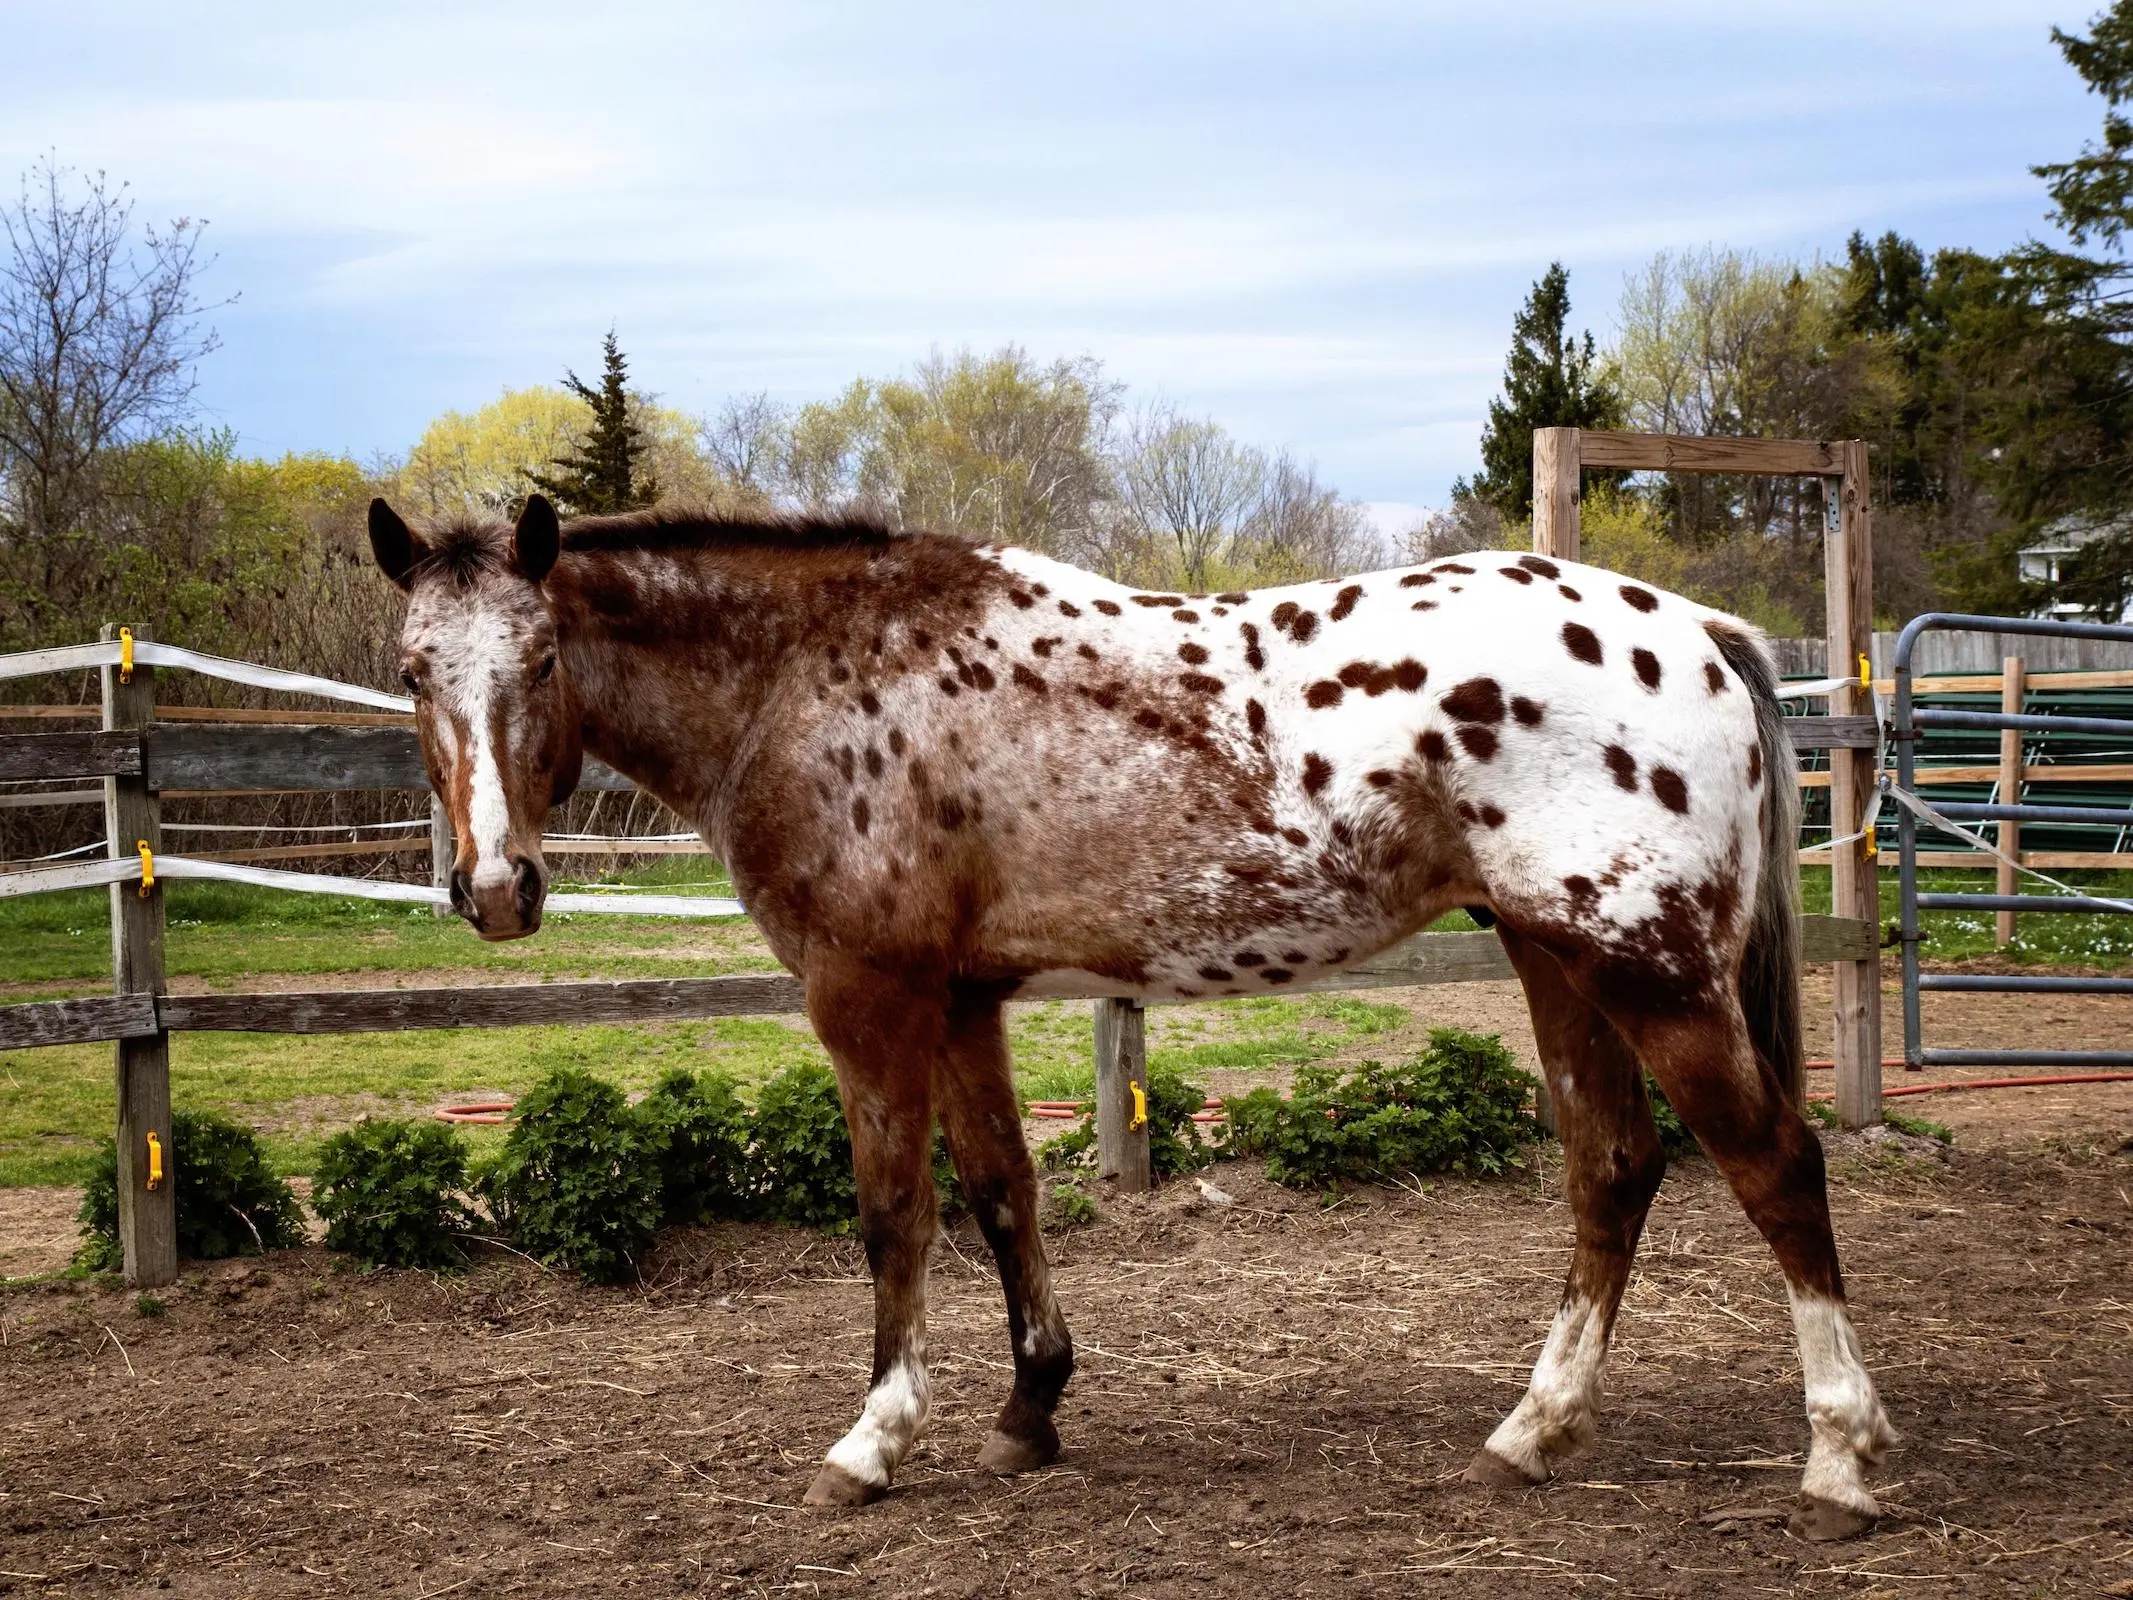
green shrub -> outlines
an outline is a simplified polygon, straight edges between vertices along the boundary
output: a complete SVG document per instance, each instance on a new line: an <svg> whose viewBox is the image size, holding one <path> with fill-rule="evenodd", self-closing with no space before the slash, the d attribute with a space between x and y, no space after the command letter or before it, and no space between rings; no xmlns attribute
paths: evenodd
<svg viewBox="0 0 2133 1600"><path fill-rule="evenodd" d="M1097 1138L1093 1112L1092 1108L1084 1110L1080 1122L1041 1144L1037 1152L1037 1163L1046 1171L1060 1171L1093 1164Z"/></svg>
<svg viewBox="0 0 2133 1600"><path fill-rule="evenodd" d="M946 1217L958 1216L970 1209L944 1134L936 1128L932 1152L931 1164L940 1212Z"/></svg>
<svg viewBox="0 0 2133 1600"><path fill-rule="evenodd" d="M746 1214L750 1197L749 1160L749 1115L730 1078L721 1073L694 1074L678 1067L663 1074L636 1109L647 1152L659 1169L661 1214L667 1223L697 1223Z"/></svg>
<svg viewBox="0 0 2133 1600"><path fill-rule="evenodd" d="M1090 1224L1097 1220L1098 1210L1093 1198L1073 1179L1059 1179L1050 1185L1049 1194L1050 1211L1055 1226L1064 1228Z"/></svg>
<svg viewBox="0 0 2133 1600"><path fill-rule="evenodd" d="M803 1062L786 1068L767 1081L760 1089L751 1128L754 1207L756 1214L768 1220L818 1227L848 1227L858 1215L851 1143L833 1071L820 1063Z"/></svg>
<svg viewBox="0 0 2133 1600"><path fill-rule="evenodd" d="M1202 1137L1201 1125L1191 1119L1204 1108L1207 1097L1203 1087L1190 1082L1172 1068L1150 1068L1147 1088L1151 1165L1158 1179L1175 1176L1204 1167L1216 1159L1217 1149Z"/></svg>
<svg viewBox="0 0 2133 1600"><path fill-rule="evenodd" d="M1264 1087L1229 1103L1232 1149L1266 1157L1269 1177L1290 1187L1325 1190L1342 1180L1377 1181L1423 1173L1493 1174L1518 1163L1518 1147L1539 1135L1528 1106L1533 1084L1498 1039L1438 1028L1424 1053L1396 1066L1366 1061L1344 1078L1330 1065L1299 1067L1289 1100Z"/></svg>
<svg viewBox="0 0 2133 1600"><path fill-rule="evenodd" d="M327 1224L324 1242L329 1249L352 1254L367 1265L441 1271L463 1270L466 1258L461 1241L475 1221L461 1197L468 1184L466 1148L456 1131L433 1121L367 1120L328 1139L321 1149L314 1175L313 1208Z"/></svg>
<svg viewBox="0 0 2133 1600"><path fill-rule="evenodd" d="M618 1088L581 1070L559 1067L519 1101L519 1118L494 1161L482 1173L477 1183L499 1225L516 1246L543 1262L568 1264L591 1282L621 1282L633 1274L636 1260L658 1227L661 1171L650 1155L643 1129Z"/></svg>
<svg viewBox="0 0 2133 1600"><path fill-rule="evenodd" d="M213 1113L174 1111L166 1180L175 1186L177 1249L181 1257L208 1261L304 1244L303 1214L289 1186L272 1172L254 1131ZM123 1263L118 1237L117 1157L114 1140L104 1140L78 1214L84 1236L75 1261L92 1270L117 1270Z"/></svg>
<svg viewBox="0 0 2133 1600"><path fill-rule="evenodd" d="M1653 1119L1664 1154L1669 1161L1699 1152L1700 1146L1693 1133L1672 1106L1664 1092L1647 1072L1644 1080Z"/></svg>

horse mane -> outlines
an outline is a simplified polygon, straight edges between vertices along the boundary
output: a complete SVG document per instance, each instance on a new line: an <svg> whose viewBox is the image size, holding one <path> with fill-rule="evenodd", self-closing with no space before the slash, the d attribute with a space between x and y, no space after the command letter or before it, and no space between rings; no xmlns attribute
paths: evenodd
<svg viewBox="0 0 2133 1600"><path fill-rule="evenodd" d="M819 516L795 513L736 515L685 503L669 503L633 512L570 518L561 525L563 553L678 552L696 550L876 551L921 538L946 538L963 545L972 541L891 528L880 519L863 515ZM469 509L430 522L418 538L412 577L441 579L455 588L471 588L488 576L512 572L514 557L511 521Z"/></svg>
<svg viewBox="0 0 2133 1600"><path fill-rule="evenodd" d="M776 513L742 516L681 504L665 504L637 512L574 518L564 523L561 536L565 553L738 549L829 550L877 550L926 535L891 528L878 519L864 515L822 516Z"/></svg>

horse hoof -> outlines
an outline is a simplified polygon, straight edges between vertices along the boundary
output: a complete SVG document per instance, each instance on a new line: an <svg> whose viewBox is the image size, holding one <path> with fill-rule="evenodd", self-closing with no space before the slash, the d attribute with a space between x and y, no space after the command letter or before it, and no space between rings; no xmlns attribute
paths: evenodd
<svg viewBox="0 0 2133 1600"><path fill-rule="evenodd" d="M805 1495L804 1504L813 1507L836 1507L847 1508L863 1506L881 1498L887 1491L887 1484L878 1486L867 1484L835 1464L825 1464L819 1471Z"/></svg>
<svg viewBox="0 0 2133 1600"><path fill-rule="evenodd" d="M1878 1519L1876 1514L1845 1506L1818 1496L1801 1493L1788 1524L1788 1530L1796 1537L1815 1542L1837 1541L1857 1537L1873 1529Z"/></svg>
<svg viewBox="0 0 2133 1600"><path fill-rule="evenodd" d="M980 1468L1002 1476L1011 1476L1038 1469L1050 1464L1059 1454L1059 1446L1056 1434L1047 1441L1035 1441L1011 1436L996 1429L990 1432L977 1458Z"/></svg>
<svg viewBox="0 0 2133 1600"><path fill-rule="evenodd" d="M1517 1489L1528 1488L1544 1482L1545 1478L1532 1475L1483 1446L1476 1454L1462 1475L1462 1481L1498 1489Z"/></svg>

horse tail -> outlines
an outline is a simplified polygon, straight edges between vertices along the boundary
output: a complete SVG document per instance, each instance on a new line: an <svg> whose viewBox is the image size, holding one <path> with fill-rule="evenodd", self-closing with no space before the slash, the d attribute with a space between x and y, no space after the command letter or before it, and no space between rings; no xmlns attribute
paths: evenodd
<svg viewBox="0 0 2133 1600"><path fill-rule="evenodd" d="M1797 845L1797 786L1791 781L1796 761L1784 725L1776 666L1760 633L1729 620L1707 623L1707 631L1724 659L1747 687L1755 713L1763 776L1761 808L1762 850L1751 925L1740 973L1740 997L1753 1045L1791 1102L1801 1104L1805 1087L1799 974L1801 961Z"/></svg>

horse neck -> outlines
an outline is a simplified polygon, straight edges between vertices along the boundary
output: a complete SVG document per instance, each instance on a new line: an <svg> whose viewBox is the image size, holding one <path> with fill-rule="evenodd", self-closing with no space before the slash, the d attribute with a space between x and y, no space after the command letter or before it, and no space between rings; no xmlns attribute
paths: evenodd
<svg viewBox="0 0 2133 1600"><path fill-rule="evenodd" d="M729 786L770 724L772 703L796 670L844 648L849 612L824 602L822 563L775 552L686 549L566 554L545 586L557 623L560 650L582 704L584 748L657 796L701 829L723 835Z"/></svg>

